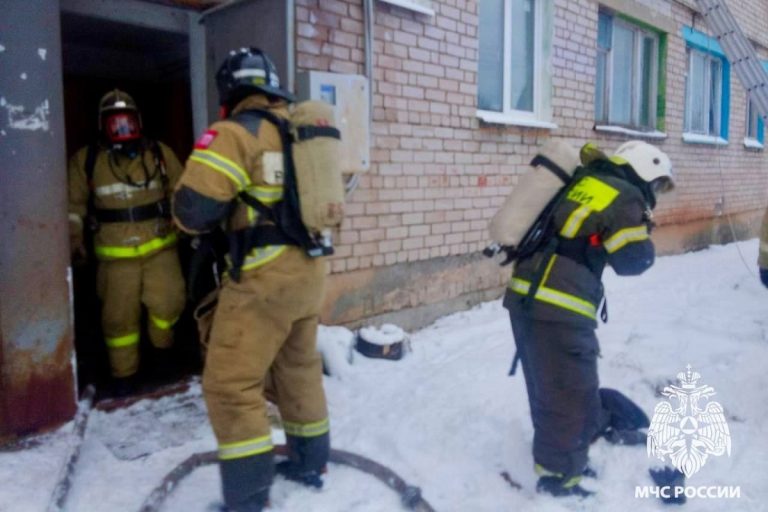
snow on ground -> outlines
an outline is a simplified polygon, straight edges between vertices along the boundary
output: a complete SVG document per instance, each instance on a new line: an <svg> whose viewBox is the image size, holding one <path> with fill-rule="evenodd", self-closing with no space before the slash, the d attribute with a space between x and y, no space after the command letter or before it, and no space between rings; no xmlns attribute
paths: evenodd
<svg viewBox="0 0 768 512"><path fill-rule="evenodd" d="M591 449L591 460L600 477L583 484L599 493L583 502L535 495L531 453L532 430L522 376L506 376L514 351L508 318L498 300L442 319L411 336L413 351L399 362L367 359L356 353L349 364L351 333L339 327L321 329L321 344L335 376L326 378L334 447L370 457L390 467L410 483L420 486L426 498L438 512L531 511L543 512L631 510L635 512L669 510L654 499L635 498L635 486L648 485L646 447L618 447L599 440ZM728 418L732 439L732 456L713 458L688 483L694 486L741 486L740 500L690 499L684 510L768 511L768 444L764 436L768 424L768 294L755 275L756 240L685 255L659 258L655 266L643 276L628 279L606 274L610 322L597 330L603 354L599 362L602 385L623 390L650 414L658 401L657 388L672 382L688 363L702 375L700 383L713 386ZM154 401L143 401L124 411L93 413L66 510L89 512L135 511L167 472L194 452L212 450L216 445L205 416L198 384L187 393ZM397 496L381 483L352 469L331 465L324 489L318 493L278 479L272 490L272 511L365 512L401 510ZM43 512L67 449L69 425L44 439L43 445L23 452L0 453L0 512ZM220 499L217 469L209 466L194 471L169 498L164 511L204 512ZM505 469L524 487L516 492L498 476ZM275 442L282 442L282 432L274 430ZM740 249L751 268L741 263Z"/></svg>

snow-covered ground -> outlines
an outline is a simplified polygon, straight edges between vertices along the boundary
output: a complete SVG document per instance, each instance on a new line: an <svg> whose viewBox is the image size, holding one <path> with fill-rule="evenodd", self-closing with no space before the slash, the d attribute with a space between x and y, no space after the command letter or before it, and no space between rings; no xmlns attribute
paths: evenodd
<svg viewBox="0 0 768 512"><path fill-rule="evenodd" d="M591 449L591 461L600 478L585 480L584 486L597 491L596 497L581 501L536 495L530 450L532 431L522 376L507 377L514 350L508 318L498 300L442 319L411 336L413 351L399 362L366 359L357 353L350 365L345 347L351 334L342 328L322 328L322 344L335 375L325 380L330 407L334 447L359 453L387 465L410 483L421 487L425 497L438 512L510 511L631 510L635 512L668 509L655 499L635 498L635 487L650 484L646 471L651 464L644 447L618 447L599 440ZM756 275L756 240L685 255L661 258L643 277L619 278L608 271L606 282L611 321L597 330L603 354L599 362L602 385L623 390L650 414L660 399L656 389L671 382L689 364L702 375L700 383L713 386L728 418L732 440L732 456L713 458L687 482L693 486L741 486L740 499L689 499L686 510L768 511L768 307L768 295ZM68 512L135 511L167 472L192 453L213 450L215 442L205 416L198 384L184 395L143 402L113 413L93 412L67 506ZM313 492L278 478L272 493L272 511L361 512L401 510L397 496L382 484L355 470L331 465L323 491ZM47 437L42 445L22 452L0 454L0 512L43 512L68 448L71 424ZM168 499L164 511L203 512L219 499L218 473L211 465L193 472ZM522 492L510 488L498 474L505 470L524 486ZM274 430L275 442L282 442L282 432ZM751 268L743 265L739 249Z"/></svg>

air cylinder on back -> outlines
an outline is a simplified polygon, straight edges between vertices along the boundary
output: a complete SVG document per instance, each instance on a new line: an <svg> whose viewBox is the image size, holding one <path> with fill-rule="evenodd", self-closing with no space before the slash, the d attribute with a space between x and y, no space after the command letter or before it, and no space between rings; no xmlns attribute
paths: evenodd
<svg viewBox="0 0 768 512"><path fill-rule="evenodd" d="M548 140L540 149L530 168L522 175L502 206L490 221L489 230L492 240L505 246L516 247L520 242L549 202L566 183L563 178L543 163L547 161L554 163L570 178L581 163L578 150L566 142L559 140Z"/></svg>

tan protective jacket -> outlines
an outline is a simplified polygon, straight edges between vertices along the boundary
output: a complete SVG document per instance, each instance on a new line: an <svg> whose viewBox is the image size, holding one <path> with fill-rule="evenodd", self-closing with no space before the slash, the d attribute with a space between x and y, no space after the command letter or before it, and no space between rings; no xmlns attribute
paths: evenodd
<svg viewBox="0 0 768 512"><path fill-rule="evenodd" d="M212 124L208 130L198 141L186 164L186 169L176 188L178 205L178 191L187 188L200 196L197 201L201 206L194 211L187 210L180 214L180 210L174 206L174 219L182 230L192 233L208 230L200 228L194 223L206 216L206 210L201 201L226 206L243 191L270 207L283 198L283 158L282 145L278 128L268 122L260 122L257 137L235 121L224 120ZM246 256L242 267L243 271L252 270L278 258L288 247L284 245L270 245L252 249ZM255 224L259 213L241 201L237 201L233 211L225 216L225 231L237 230ZM277 116L287 119L289 114L285 103L270 104L264 95L252 95L243 100L233 111L233 115L247 109L268 109ZM205 225L207 219L199 221Z"/></svg>
<svg viewBox="0 0 768 512"><path fill-rule="evenodd" d="M89 195L94 194L94 208L99 209L121 209L151 204L170 196L173 187L181 175L182 167L174 152L165 144L158 143L162 152L167 179L165 185L153 151L148 147L140 157L132 159L118 152L100 148L95 161L92 184L88 183L85 168L88 150L87 146L79 150L70 160L68 166L69 208L70 230L74 239L81 241L87 213ZM147 256L176 243L176 235L168 218L158 218L137 222L117 222L101 223L94 237L94 251L99 259L117 259ZM149 183L145 183L145 165L151 179Z"/></svg>

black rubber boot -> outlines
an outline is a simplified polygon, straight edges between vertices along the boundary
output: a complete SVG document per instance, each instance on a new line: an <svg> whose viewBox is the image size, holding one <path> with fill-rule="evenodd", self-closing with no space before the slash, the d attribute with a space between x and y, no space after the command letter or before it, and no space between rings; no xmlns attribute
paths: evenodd
<svg viewBox="0 0 768 512"><path fill-rule="evenodd" d="M113 377L109 394L109 398L119 399L134 395L139 391L139 379L137 373L129 376L121 378Z"/></svg>
<svg viewBox="0 0 768 512"><path fill-rule="evenodd" d="M593 495L594 493L581 487L578 482L580 478L566 478L555 476L543 476L538 479L536 489L538 493L547 493L553 496L558 497L575 496L585 498Z"/></svg>
<svg viewBox="0 0 768 512"><path fill-rule="evenodd" d="M313 488L322 488L323 484L321 475L325 473L330 449L330 435L326 433L320 436L310 437L299 437L286 435L289 459L276 464L276 470L278 474L289 480L294 481Z"/></svg>
<svg viewBox="0 0 768 512"><path fill-rule="evenodd" d="M263 454L228 460L220 460L219 464L222 483L222 490L226 509L232 512L262 512L267 505L269 498L269 491L274 475L274 464L272 451Z"/></svg>

